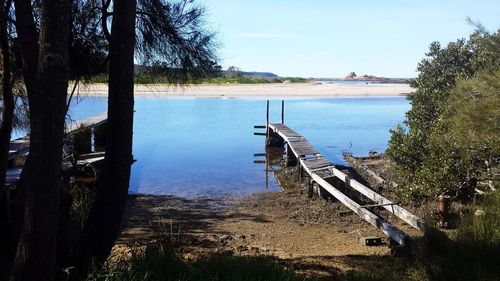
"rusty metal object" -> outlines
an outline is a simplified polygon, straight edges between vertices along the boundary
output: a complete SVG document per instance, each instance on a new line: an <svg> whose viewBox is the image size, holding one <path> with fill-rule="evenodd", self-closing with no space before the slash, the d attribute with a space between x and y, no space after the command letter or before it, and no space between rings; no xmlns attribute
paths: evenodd
<svg viewBox="0 0 500 281"><path fill-rule="evenodd" d="M448 195L442 195L438 196L438 201L439 221L439 226L443 228L447 228L448 226L449 210L451 202L451 197Z"/></svg>

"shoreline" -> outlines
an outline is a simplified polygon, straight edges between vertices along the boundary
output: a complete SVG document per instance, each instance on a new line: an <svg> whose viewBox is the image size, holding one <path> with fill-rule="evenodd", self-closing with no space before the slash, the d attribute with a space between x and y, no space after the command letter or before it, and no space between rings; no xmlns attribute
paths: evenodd
<svg viewBox="0 0 500 281"><path fill-rule="evenodd" d="M149 85L135 85L134 93L136 97L147 97L198 98L311 98L370 97L392 97L405 96L413 91L413 90L408 84L348 85L333 84L299 83L288 84L282 83L275 84L229 84L225 85L205 84L184 86L162 85L155 84ZM77 87L76 94L81 96L104 97L108 97L107 84L82 84ZM72 88L70 85L68 92L71 93Z"/></svg>

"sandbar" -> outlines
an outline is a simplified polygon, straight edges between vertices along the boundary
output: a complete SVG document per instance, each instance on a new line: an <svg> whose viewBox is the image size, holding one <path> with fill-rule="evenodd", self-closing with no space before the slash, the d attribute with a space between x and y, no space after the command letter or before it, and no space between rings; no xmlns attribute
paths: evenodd
<svg viewBox="0 0 500 281"><path fill-rule="evenodd" d="M183 97L206 98L297 98L317 98L340 97L374 97L397 96L404 96L414 91L408 84L379 84L357 85L333 84L323 84L308 82L310 83L287 83L253 84L226 84L222 85L210 84L201 84L185 86L179 86L155 84L141 85L135 85L134 92L136 97ZM107 97L108 93L107 84L82 84L77 87L76 93L81 96ZM71 92L72 88L70 85L68 92Z"/></svg>

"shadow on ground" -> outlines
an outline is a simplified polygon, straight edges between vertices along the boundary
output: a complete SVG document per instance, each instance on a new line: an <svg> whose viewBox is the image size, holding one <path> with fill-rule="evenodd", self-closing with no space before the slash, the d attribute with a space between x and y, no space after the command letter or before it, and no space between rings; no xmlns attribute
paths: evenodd
<svg viewBox="0 0 500 281"><path fill-rule="evenodd" d="M219 235L227 234L213 227L216 223L227 219L250 220L254 222L265 224L273 222L260 215L250 215L232 211L228 212L227 207L238 199L226 197L204 198L198 198L188 199L168 195L162 196L138 195L131 195L128 200L128 204L122 225L122 234L117 242L129 245L138 243L143 244L154 242L159 239L168 239L183 240L191 238L194 235L212 233Z"/></svg>

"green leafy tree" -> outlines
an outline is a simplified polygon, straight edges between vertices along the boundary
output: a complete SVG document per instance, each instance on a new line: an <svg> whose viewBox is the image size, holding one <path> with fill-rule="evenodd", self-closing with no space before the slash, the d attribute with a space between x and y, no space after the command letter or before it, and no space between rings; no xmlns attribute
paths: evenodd
<svg viewBox="0 0 500 281"><path fill-rule="evenodd" d="M403 186L401 194L409 198L424 198L441 193L445 190L455 190L464 186L476 177L479 167L475 164L483 160L471 160L479 155L465 157L465 147L458 145L457 140L467 138L468 129L481 127L484 123L481 115L476 114L475 118L466 123L468 127L461 127L463 119L475 110L488 112L494 120L497 112L487 109L486 99L494 99L499 87L493 83L484 84L494 78L493 72L498 69L500 56L499 48L500 44L498 32L491 35L483 31L476 31L467 41L463 39L451 43L444 49L436 42L432 43L426 57L418 65L419 76L409 82L417 90L407 97L412 106L403 125L399 125L393 130L386 155L392 160ZM483 135L475 135L475 143L484 143ZM480 93L476 99L466 98L473 93ZM488 74L476 74L482 71L488 71Z"/></svg>

